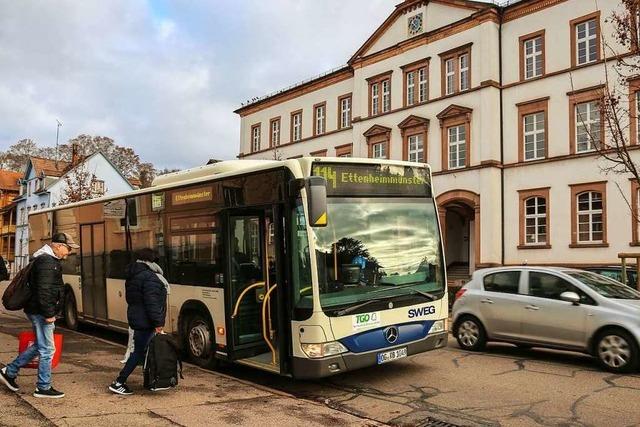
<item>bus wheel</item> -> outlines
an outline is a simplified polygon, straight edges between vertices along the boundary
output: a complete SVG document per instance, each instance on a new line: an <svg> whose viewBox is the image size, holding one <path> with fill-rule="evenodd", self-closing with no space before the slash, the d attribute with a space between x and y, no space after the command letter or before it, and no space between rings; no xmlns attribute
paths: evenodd
<svg viewBox="0 0 640 427"><path fill-rule="evenodd" d="M218 361L215 357L215 353L213 349L214 342L213 328L209 320L201 314L196 312L188 320L186 332L186 349L191 360L201 367L210 368L214 368L218 366Z"/></svg>
<svg viewBox="0 0 640 427"><path fill-rule="evenodd" d="M64 315L65 323L67 328L74 331L78 329L78 320L77 307L75 297L73 291L69 288L67 288L64 306Z"/></svg>

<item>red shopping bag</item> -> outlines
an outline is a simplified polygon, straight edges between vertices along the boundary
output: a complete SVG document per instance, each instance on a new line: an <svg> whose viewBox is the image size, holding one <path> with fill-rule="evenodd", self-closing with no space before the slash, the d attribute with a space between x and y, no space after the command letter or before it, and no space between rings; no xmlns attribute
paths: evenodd
<svg viewBox="0 0 640 427"><path fill-rule="evenodd" d="M31 331L26 332L21 332L19 335L19 348L18 350L20 354L30 346L35 345L36 339L36 335ZM55 350L51 365L52 368L55 368L59 363L62 351L63 338L63 334L54 334L54 340ZM37 369L39 361L39 356L36 356L33 360L26 365L25 368L32 368Z"/></svg>

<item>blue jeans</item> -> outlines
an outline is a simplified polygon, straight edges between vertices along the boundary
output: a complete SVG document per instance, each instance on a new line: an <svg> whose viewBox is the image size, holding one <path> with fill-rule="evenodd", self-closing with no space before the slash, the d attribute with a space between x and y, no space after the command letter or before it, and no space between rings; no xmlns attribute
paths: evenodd
<svg viewBox="0 0 640 427"><path fill-rule="evenodd" d="M18 375L20 368L28 364L35 356L39 356L39 360L37 382L36 384L39 390L47 390L51 388L51 364L55 350L54 335L55 323L47 323L42 315L27 315L32 324L36 339L36 343L28 347L26 350L19 354L17 358L6 366L6 373L9 377L14 378Z"/></svg>
<svg viewBox="0 0 640 427"><path fill-rule="evenodd" d="M132 372L133 372L140 361L144 360L147 348L149 343L155 334L155 329L146 329L144 330L134 330L134 351L129 356L116 381L121 384L125 383Z"/></svg>

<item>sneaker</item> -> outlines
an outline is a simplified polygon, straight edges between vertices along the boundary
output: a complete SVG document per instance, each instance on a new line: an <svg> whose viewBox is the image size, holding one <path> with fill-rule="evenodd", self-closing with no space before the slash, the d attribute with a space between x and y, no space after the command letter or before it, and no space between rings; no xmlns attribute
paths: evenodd
<svg viewBox="0 0 640 427"><path fill-rule="evenodd" d="M5 386L11 390L11 391L16 392L20 389L16 381L16 378L10 378L6 373L6 367L0 370L0 381L5 384Z"/></svg>
<svg viewBox="0 0 640 427"><path fill-rule="evenodd" d="M54 398L52 399L61 398L65 396L65 394L64 393L56 390L52 387L50 389L46 390L42 390L38 388L37 387L35 391L33 394L34 397L43 398Z"/></svg>
<svg viewBox="0 0 640 427"><path fill-rule="evenodd" d="M122 395L129 395L133 394L133 392L126 384L122 384L115 381L107 388L112 392L112 393Z"/></svg>

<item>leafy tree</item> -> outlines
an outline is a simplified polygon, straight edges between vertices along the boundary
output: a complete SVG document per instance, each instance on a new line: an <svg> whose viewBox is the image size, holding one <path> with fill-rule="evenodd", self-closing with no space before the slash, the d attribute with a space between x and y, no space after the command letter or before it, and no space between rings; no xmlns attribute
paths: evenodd
<svg viewBox="0 0 640 427"><path fill-rule="evenodd" d="M34 156L39 154L39 149L34 141L30 139L22 139L15 144L9 147L7 151L0 154L0 160L2 168L5 169L15 171L23 171L26 166L29 157Z"/></svg>
<svg viewBox="0 0 640 427"><path fill-rule="evenodd" d="M106 190L103 186L100 188L98 179L94 174L87 170L86 164L81 164L72 170L64 176L65 186L58 203L61 205L77 202L94 198L104 195Z"/></svg>

